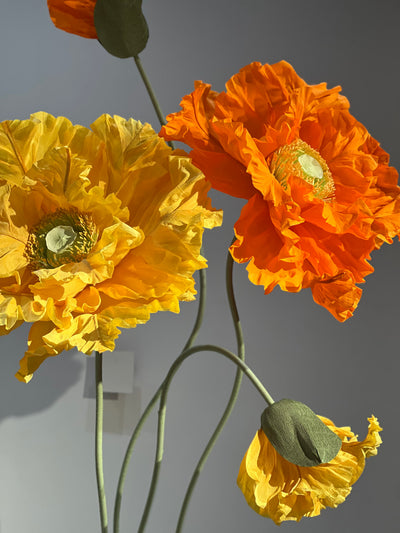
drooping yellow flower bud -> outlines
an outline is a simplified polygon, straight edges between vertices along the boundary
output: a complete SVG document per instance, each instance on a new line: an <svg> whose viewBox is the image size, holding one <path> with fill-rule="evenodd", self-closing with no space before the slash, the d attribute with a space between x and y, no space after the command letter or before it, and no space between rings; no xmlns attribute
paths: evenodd
<svg viewBox="0 0 400 533"><path fill-rule="evenodd" d="M327 418L318 416L322 423L341 440L341 448L335 457L328 462L309 467L294 465L292 456L289 462L276 450L262 428L258 430L241 462L237 482L248 504L260 515L271 518L278 525L287 520L299 520L303 517L317 517L325 507L334 508L343 503L351 491L353 486L364 470L366 458L376 454L382 440L379 433L382 429L379 425L377 418L372 415L369 419L368 433L364 440L359 441L349 427L338 427ZM294 402L289 406L290 400L282 400L273 405L266 418L270 423L276 413L282 424L281 435L290 438L290 427L298 428L300 419L298 417L301 407L295 405L294 424L289 415L294 405L301 402ZM317 443L316 448L321 455L321 446ZM310 442L304 447L309 450ZM304 436L304 428L300 432ZM276 428L274 421L272 425Z"/></svg>

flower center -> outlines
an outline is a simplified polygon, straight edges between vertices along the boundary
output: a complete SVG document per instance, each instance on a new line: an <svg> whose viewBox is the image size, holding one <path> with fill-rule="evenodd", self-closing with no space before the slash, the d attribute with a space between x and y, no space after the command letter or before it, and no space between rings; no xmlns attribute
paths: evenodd
<svg viewBox="0 0 400 533"><path fill-rule="evenodd" d="M64 264L72 262L78 262L85 258L92 248L96 241L98 236L96 227L90 215L80 213L76 210L70 210L58 209L57 211L44 217L38 224L31 229L25 249L25 255L29 262L31 268L35 270L41 268L55 268Z"/></svg>
<svg viewBox="0 0 400 533"><path fill-rule="evenodd" d="M74 230L71 226L65 226L61 225L55 227L47 233L45 239L48 250L57 254L64 252L75 240L77 236L76 232Z"/></svg>
<svg viewBox="0 0 400 533"><path fill-rule="evenodd" d="M270 164L270 170L283 187L287 189L287 180L288 176L293 175L304 180L312 185L314 189L314 193L316 197L324 200L330 200L334 198L335 188L333 179L327 164L319 153L302 140L296 140L290 144L280 147L273 155Z"/></svg>

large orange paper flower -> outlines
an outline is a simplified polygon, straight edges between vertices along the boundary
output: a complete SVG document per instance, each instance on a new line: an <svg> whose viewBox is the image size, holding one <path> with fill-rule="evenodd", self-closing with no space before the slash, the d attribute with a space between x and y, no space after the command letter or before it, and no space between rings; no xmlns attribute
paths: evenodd
<svg viewBox="0 0 400 533"><path fill-rule="evenodd" d="M343 321L351 316L361 296L361 289L357 286L373 269L369 263L370 253L384 242L390 243L400 229L400 202L397 171L388 165L389 156L350 113L348 100L340 94L340 87L327 89L326 84L307 85L286 61L272 65L250 64L229 80L226 92L218 93L210 90L210 85L196 81L194 92L182 99L182 111L168 116L168 123L160 132L165 138L183 141L193 149L191 155L195 164L202 169L214 188L247 201L235 226L236 241L231 247L231 255L239 263L248 262L249 280L263 286L267 294L278 284L285 291L296 292L310 287L315 301L328 309L338 320Z"/></svg>
<svg viewBox="0 0 400 533"><path fill-rule="evenodd" d="M221 224L221 213L213 210L207 194L209 187L202 174L180 150L172 151L148 124L102 115L89 129L71 124L67 119L40 112L27 120L4 121L0 126L0 333L5 334L25 322L32 322L27 349L16 377L27 382L45 358L75 347L83 353L112 350L120 327L129 328L149 320L150 314L162 310L179 311L179 300L192 301L196 293L192 274L207 265L200 253L203 230Z"/></svg>
<svg viewBox="0 0 400 533"><path fill-rule="evenodd" d="M56 27L67 32L83 37L96 39L97 35L94 23L94 10L97 0L47 0L48 7L51 19Z"/></svg>
<svg viewBox="0 0 400 533"><path fill-rule="evenodd" d="M342 439L342 446L337 456L328 463L310 467L302 467L290 463L277 452L261 429L256 434L241 463L237 480L248 504L260 515L271 518L278 525L287 520L299 521L304 516L309 517L318 516L323 508L336 507L344 501L351 491L352 486L363 472L366 458L377 454L377 449L382 441L379 435L380 427L376 418L372 415L366 438L359 442L349 427L337 428L328 418L320 417L323 422Z"/></svg>

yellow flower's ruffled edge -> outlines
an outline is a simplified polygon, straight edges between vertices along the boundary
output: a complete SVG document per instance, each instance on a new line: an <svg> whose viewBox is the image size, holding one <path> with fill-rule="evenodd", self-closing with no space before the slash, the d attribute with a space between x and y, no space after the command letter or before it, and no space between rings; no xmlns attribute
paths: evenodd
<svg viewBox="0 0 400 533"><path fill-rule="evenodd" d="M18 380L27 383L31 380L33 374L43 362L43 361L49 357L58 355L61 351L75 348L83 353L91 354L94 351L104 352L105 351L112 351L115 347L115 339L119 336L120 332L113 322L95 314L82 314L74 319L69 328L59 329L55 328L53 324L47 321L37 322L31 326L28 341L28 349L24 356L20 362L20 369L15 375Z"/></svg>
<svg viewBox="0 0 400 533"><path fill-rule="evenodd" d="M365 458L376 454L378 448L382 441L379 432L383 429L379 426L377 418L372 415L369 419L368 433L365 439L359 442L350 428L338 428L328 419L320 417L323 422L342 439L342 447L337 456L328 463L313 467L299 467L288 462L278 454L261 429L256 434L240 465L237 482L249 506L262 516L269 517L278 525L287 520L299 521L304 516L310 517L319 515L322 509L329 507L336 507L343 502L351 491L351 487L360 476L365 466Z"/></svg>
<svg viewBox="0 0 400 533"><path fill-rule="evenodd" d="M92 133L89 129L79 125L74 125L64 117L55 117L45 112L38 112L31 115L30 119L22 120L8 120L0 123L0 175L3 180L6 175L9 183L20 185L27 172L36 162L41 160L50 149L56 146L69 146L72 152L79 152L78 146L86 145L84 150L88 150Z"/></svg>
<svg viewBox="0 0 400 533"><path fill-rule="evenodd" d="M3 304L7 315L7 322L0 330L3 334L22 323L19 319L28 317L37 322L32 326L27 350L16 377L22 381L29 381L33 373L46 358L74 347L83 352L112 350L119 331L117 327L131 327L147 321L152 313L162 310L179 311L179 301L195 299L193 271L207 266L200 252L203 229L218 226L222 221L222 212L213 209L207 194L210 187L199 170L193 166L184 152L178 150L173 152L149 125L130 120L104 115L97 120L94 129L103 130L104 135L99 138L79 126L74 126L65 119L56 119L43 113L32 116L35 128L28 120L22 129L29 134L32 150L43 156L26 173L25 164L18 168L19 175L11 182L20 189L37 188L37 198L45 196L54 208L66 209L71 205L81 211L92 205L114 187L117 193L108 194L105 198L111 210L132 226L133 220L127 218L128 207L137 215L138 209L132 209L132 196L125 194L124 186L128 183L132 185L138 172L138 159L145 170L141 178L147 180L152 176L163 177L166 173L171 180L168 191L163 191L157 206L159 221L154 227L151 220L147 228L146 243L141 252L153 255L152 264L142 264L141 270L155 279L164 278L154 292L127 306L127 298L122 298L114 308L101 303L101 289L116 267L119 275L123 265L135 257L134 248L141 248L143 233L139 227L133 228L122 222L115 225L126 241L123 227L136 232L133 245L128 247L112 246L114 239L105 246L106 253L97 245L82 263L63 265L49 272L45 269L36 271L39 281L28 286L35 294L35 314L26 308L23 313L18 298ZM35 135L43 133L49 123L60 133L45 140L45 148L38 146ZM82 145L88 149L90 166L76 155ZM21 124L15 120L8 128L8 132L20 132ZM98 150L101 142L111 150L106 168L104 149ZM94 213L97 224L103 214L102 209ZM56 145L61 139L71 143L66 147ZM10 308L14 308L13 321L8 317ZM21 154L21 161L30 161L25 154ZM103 232L104 239L111 228L106 227ZM90 265L89 271L82 267L86 264ZM22 148L21 134L17 136ZM149 197L155 198L154 190ZM103 265L106 272L100 272ZM70 126L74 130L68 134ZM161 166L157 158L163 160ZM172 253L171 245L177 253Z"/></svg>
<svg viewBox="0 0 400 533"><path fill-rule="evenodd" d="M128 299L135 298L134 292L143 291L142 301L162 298L161 308L167 309L168 297L171 301L170 311L178 312L177 301L191 299L195 293L192 275L198 268L205 268L207 264L200 252L204 228L212 228L222 224L222 212L213 209L207 195L210 188L203 175L191 162L186 153L180 150L171 150L162 138L157 136L151 126L116 116L112 117L105 115L96 120L92 128L106 144L107 158L110 162L110 180L130 212L130 224L141 228L145 234L145 239L117 269L120 288L112 287L112 281L104 283L99 289L113 298L113 293L119 293L125 279L133 280L136 286ZM106 310L106 314L115 315L112 311ZM135 279L141 282L140 288ZM145 263L140 257L146 257Z"/></svg>
<svg viewBox="0 0 400 533"><path fill-rule="evenodd" d="M34 113L28 120L3 121L0 125L0 200L3 213L0 229L1 246L6 253L2 257L2 263L0 271L0 288L13 285L9 293L0 304L0 326L4 334L19 321L35 321L43 318L43 306L35 298L30 305L26 294L30 281L27 272L27 259L24 254L28 233L27 228L35 225L40 217L46 214L43 210L43 196L51 201L54 209L65 207L59 199L64 189L77 201L77 183L84 197L86 184L90 184L87 178L89 167L75 156L71 158L71 154L75 154L83 145L86 153L97 165L100 141L88 129L78 125L74 126L69 120L63 117L56 118L45 112ZM71 178L67 184L62 178L59 182L54 182L56 175L66 177L66 167ZM34 198L26 193L35 185L39 188ZM45 169L53 181L46 181ZM17 286L22 284L25 286L19 292ZM116 205L110 205L110 209L115 212ZM15 282L10 281L10 276L14 276ZM53 195L48 189L54 187Z"/></svg>
<svg viewBox="0 0 400 533"><path fill-rule="evenodd" d="M51 270L45 269L36 271L40 281L30 286L36 302L41 303L46 312L43 311L42 316L34 317L39 321L31 327L28 343L28 349L20 363L20 369L15 376L26 383L31 379L33 373L47 357L56 355L65 350L76 348L83 353L89 354L95 351L113 350L115 346L115 339L120 333L117 327L120 323L98 312L101 305L100 293L95 287L104 280L112 277L115 268L131 250L142 243L144 237L141 231L121 222L105 229L93 252L84 260L78 263L70 263Z"/></svg>
<svg viewBox="0 0 400 533"><path fill-rule="evenodd" d="M143 241L143 233L138 229L132 228L116 218L127 219L127 208L121 208L121 202L113 193L104 198L103 187L95 186L88 191L86 189L90 183L86 176L91 167L73 155L68 147L54 147L49 149L45 156L28 171L31 178L23 179L20 187L6 185L7 192L1 197L7 214L8 203L13 206L22 205L22 211L30 221L30 226L36 224L44 214L41 208L45 197L54 211L59 208L76 208L81 211L89 210L94 218L101 233L101 237L87 258L79 263L75 264L70 263L51 270L43 269L34 271L39 281L31 283L21 288L21 293L14 292L0 298L0 325L4 334L13 329L18 321L34 322L38 320L52 320L57 327L67 327L70 323L66 317L73 311L74 297L89 284L96 284L112 276L114 269L127 253ZM2 229L1 244L9 251L1 260L6 263L9 272L2 275L4 282L8 284L7 278L13 275L20 280L23 270L27 270L27 260L24 254L25 247L22 241L27 239L27 233L21 236L18 228L7 216L9 223L4 222ZM31 299L25 295L28 289L33 292ZM60 309L60 302L64 302L64 308ZM6 246L10 240L10 247Z"/></svg>
<svg viewBox="0 0 400 533"><path fill-rule="evenodd" d="M44 319L47 313L46 304L42 302L37 298L32 298L23 294L18 296L0 294L0 335L6 334L25 322L35 322Z"/></svg>

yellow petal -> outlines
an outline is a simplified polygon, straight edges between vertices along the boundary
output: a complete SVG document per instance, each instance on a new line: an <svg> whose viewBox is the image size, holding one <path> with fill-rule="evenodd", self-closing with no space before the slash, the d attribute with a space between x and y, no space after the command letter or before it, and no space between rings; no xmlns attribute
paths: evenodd
<svg viewBox="0 0 400 533"><path fill-rule="evenodd" d="M70 327L62 329L55 328L51 322L36 322L31 328L28 341L28 349L20 362L20 368L16 375L17 379L27 383L32 378L33 374L48 357L57 355L64 350L68 350L75 347L83 353L90 354L94 351L102 352L114 349L116 339L120 332L112 322L96 315L86 314L78 317L73 321Z"/></svg>
<svg viewBox="0 0 400 533"><path fill-rule="evenodd" d="M0 235L0 277L2 278L12 276L20 270L27 266L27 260L24 255L25 243L8 235Z"/></svg>
<svg viewBox="0 0 400 533"><path fill-rule="evenodd" d="M93 124L92 130L73 125L63 117L56 118L44 113L37 113L27 121L5 121L0 126L0 230L0 244L4 252L0 259L0 333L5 334L23 321L33 322L28 349L21 363L19 379L27 380L45 358L74 347L83 352L112 350L120 327L133 327L148 320L151 314L163 310L179 312L179 301L193 300L195 293L193 274L197 269L206 267L206 261L200 253L204 228L211 228L222 223L222 213L214 210L207 195L209 188L203 175L182 151L172 151L150 126L136 121L104 115ZM61 248L49 248L47 237L58 228L68 229L71 239Z"/></svg>
<svg viewBox="0 0 400 533"><path fill-rule="evenodd" d="M20 362L20 368L15 377L20 381L27 383L32 379L33 373L37 370L44 360L51 356L57 355L58 351L44 342L43 338L54 326L49 322L36 322L30 329L28 340L28 349Z"/></svg>
<svg viewBox="0 0 400 533"><path fill-rule="evenodd" d="M342 439L342 447L337 456L328 463L310 467L299 467L287 461L278 454L261 429L256 434L240 465L237 482L248 504L260 515L271 518L277 525L287 520L299 520L304 516L318 516L323 508L330 507L336 508L350 494L352 486L362 473L365 465L365 458L377 453L377 447L382 443L378 433L381 429L376 418L371 416L367 438L359 442L349 428L338 428L328 419L320 417L323 422Z"/></svg>

